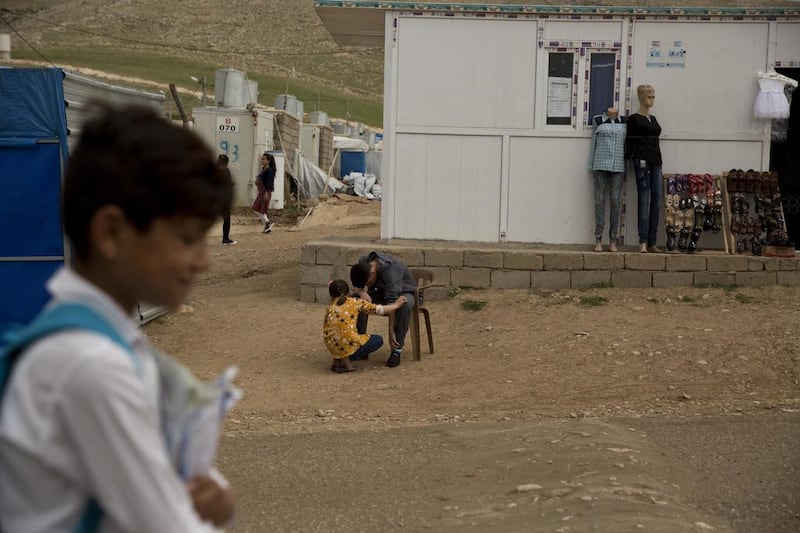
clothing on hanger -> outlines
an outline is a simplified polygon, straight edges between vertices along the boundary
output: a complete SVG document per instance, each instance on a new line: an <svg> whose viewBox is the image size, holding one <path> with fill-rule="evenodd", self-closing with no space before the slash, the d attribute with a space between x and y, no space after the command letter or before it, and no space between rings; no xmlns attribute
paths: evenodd
<svg viewBox="0 0 800 533"><path fill-rule="evenodd" d="M784 119L789 117L790 111L790 105L784 91L785 85L792 84L784 80L788 80L795 81L774 72L774 76L767 73L759 72L757 77L759 86L759 91L754 104L754 117L761 119Z"/></svg>

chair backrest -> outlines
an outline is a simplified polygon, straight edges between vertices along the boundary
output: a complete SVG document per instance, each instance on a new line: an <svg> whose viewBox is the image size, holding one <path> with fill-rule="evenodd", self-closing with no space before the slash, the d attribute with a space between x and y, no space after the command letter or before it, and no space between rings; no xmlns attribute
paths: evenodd
<svg viewBox="0 0 800 533"><path fill-rule="evenodd" d="M426 268L417 267L409 268L412 275L417 282L419 288L420 287L433 283L434 278L434 274L433 270Z"/></svg>

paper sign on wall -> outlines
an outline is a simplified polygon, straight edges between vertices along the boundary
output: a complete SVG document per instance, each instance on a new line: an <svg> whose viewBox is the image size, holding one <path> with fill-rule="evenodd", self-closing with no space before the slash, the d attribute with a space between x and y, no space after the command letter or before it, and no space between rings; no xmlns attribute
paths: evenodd
<svg viewBox="0 0 800 533"><path fill-rule="evenodd" d="M685 64L686 52L683 41L679 41L663 42L659 40L653 40L649 43L645 68L685 68Z"/></svg>

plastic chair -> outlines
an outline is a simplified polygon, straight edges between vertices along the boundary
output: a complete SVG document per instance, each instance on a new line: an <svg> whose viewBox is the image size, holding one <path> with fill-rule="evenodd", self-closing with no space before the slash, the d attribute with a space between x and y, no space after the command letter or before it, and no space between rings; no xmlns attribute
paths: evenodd
<svg viewBox="0 0 800 533"><path fill-rule="evenodd" d="M426 330L430 355L434 353L434 343L429 310L424 305L424 291L432 287L439 287L445 285L434 283L434 272L429 268L409 268L412 275L417 282L417 286L415 290L415 305L411 313L411 324L410 326L412 341L413 356L415 361L421 360L420 333L420 313L424 316Z"/></svg>

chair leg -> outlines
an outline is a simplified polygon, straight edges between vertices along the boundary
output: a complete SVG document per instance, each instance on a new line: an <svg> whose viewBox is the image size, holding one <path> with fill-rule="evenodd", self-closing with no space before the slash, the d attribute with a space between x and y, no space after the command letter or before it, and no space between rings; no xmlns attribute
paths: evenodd
<svg viewBox="0 0 800 533"><path fill-rule="evenodd" d="M427 336L429 348L429 353L432 354L434 353L434 344L431 325L430 314L427 309L419 309L424 315Z"/></svg>
<svg viewBox="0 0 800 533"><path fill-rule="evenodd" d="M421 361L420 346L420 328L419 309L415 306L411 313L411 324L412 348L414 361Z"/></svg>

